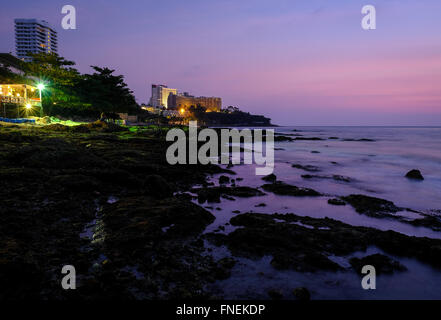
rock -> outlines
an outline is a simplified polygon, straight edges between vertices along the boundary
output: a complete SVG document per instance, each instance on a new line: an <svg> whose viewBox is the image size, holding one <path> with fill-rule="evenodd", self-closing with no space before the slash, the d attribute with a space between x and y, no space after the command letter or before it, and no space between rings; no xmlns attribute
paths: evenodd
<svg viewBox="0 0 441 320"><path fill-rule="evenodd" d="M352 226L333 219L326 218L320 219L308 217L303 217L292 214L272 214L247 213L234 216L230 220L231 225L238 227L227 235L223 234L215 237L207 233L206 238L217 246L225 245L233 255L252 259L270 255L273 259L270 264L275 268L295 270L299 272L314 272L322 270L337 271L343 268L328 258L329 255L346 256L361 251L366 251L368 247L374 246L391 255L413 258L436 267L441 267L441 240L422 237L409 236L389 230L383 231L373 228ZM387 260L373 257L368 261L374 263L378 260L380 265L388 265ZM392 263L393 268L397 270L402 268Z"/></svg>
<svg viewBox="0 0 441 320"><path fill-rule="evenodd" d="M432 215L425 215L423 218L415 219L407 222L410 224L415 226L419 226L429 228L435 231L441 231L441 217Z"/></svg>
<svg viewBox="0 0 441 320"><path fill-rule="evenodd" d="M419 180L424 180L424 178L419 170L415 169L414 169L410 171L404 176L410 179Z"/></svg>
<svg viewBox="0 0 441 320"><path fill-rule="evenodd" d="M63 125L61 124L56 123L48 125L47 125L43 127L44 130L53 131L63 132L67 132L70 131L70 127L68 126Z"/></svg>
<svg viewBox="0 0 441 320"><path fill-rule="evenodd" d="M277 181L277 182L270 184L266 184L261 186L265 191L269 191L279 195L300 196L319 196L322 195L318 192L312 189L308 188L303 188L292 185L287 184L283 182Z"/></svg>
<svg viewBox="0 0 441 320"><path fill-rule="evenodd" d="M86 125L77 125L79 126L75 126L71 127L71 132L76 133L89 133L91 132L90 128Z"/></svg>
<svg viewBox="0 0 441 320"><path fill-rule="evenodd" d="M224 186L218 186L220 187L202 188L196 188L192 190L198 194L198 203L211 202L215 202L219 203L221 195L222 196L248 197L261 196L265 194L257 189L249 187L243 186L228 187Z"/></svg>
<svg viewBox="0 0 441 320"><path fill-rule="evenodd" d="M337 181L347 182L351 182L353 180L350 178L345 176L337 175L332 175L332 179L333 179Z"/></svg>
<svg viewBox="0 0 441 320"><path fill-rule="evenodd" d="M294 139L288 136L281 135L278 135L274 136L274 141L277 142L293 141Z"/></svg>
<svg viewBox="0 0 441 320"><path fill-rule="evenodd" d="M283 294L281 290L277 289L271 289L267 292L269 297L273 300L279 300L283 299Z"/></svg>
<svg viewBox="0 0 441 320"><path fill-rule="evenodd" d="M99 120L96 121L91 123L84 125L91 130L101 131L104 132L108 133L117 132L128 131L128 129L111 122L107 122Z"/></svg>
<svg viewBox="0 0 441 320"><path fill-rule="evenodd" d="M315 141L319 141L324 140L324 139L317 137L297 137L293 140L304 140Z"/></svg>
<svg viewBox="0 0 441 320"><path fill-rule="evenodd" d="M122 198L117 202L105 206L103 210L103 221L106 227L106 241L111 242L119 242L118 247L125 243L132 243L141 240L145 243L163 234L162 228L167 227L170 231L166 235L174 236L197 234L203 230L206 226L214 221L215 217L209 212L203 208L191 202L181 200L174 198L159 200L148 197L137 197Z"/></svg>
<svg viewBox="0 0 441 320"><path fill-rule="evenodd" d="M311 297L310 293L308 289L304 287L298 287L293 290L293 294L296 298L297 300L304 301L308 301L312 298Z"/></svg>
<svg viewBox="0 0 441 320"><path fill-rule="evenodd" d="M342 269L339 265L327 258L324 254L307 250L306 250L299 254L280 254L276 253L270 263L275 269L282 270L291 269L295 270L299 272L314 272L318 270L325 270L336 271Z"/></svg>
<svg viewBox="0 0 441 320"><path fill-rule="evenodd" d="M377 275L384 274L391 274L397 271L401 272L407 270L407 268L399 262L394 260L389 257L379 253L367 256L360 259L355 257L349 261L352 267L361 275L361 271L364 265L371 265L375 267L376 273Z"/></svg>
<svg viewBox="0 0 441 320"><path fill-rule="evenodd" d="M218 262L218 264L225 268L226 268L230 269L234 267L237 261L233 258L229 257L227 257L220 259Z"/></svg>
<svg viewBox="0 0 441 320"><path fill-rule="evenodd" d="M171 197L173 194L172 188L170 186L164 178L158 175L150 175L145 178L145 185L147 189L147 193L152 195L161 199L164 198Z"/></svg>
<svg viewBox="0 0 441 320"><path fill-rule="evenodd" d="M352 180L351 178L339 175L335 175L329 176L323 175L306 174L300 176L304 179L332 179L338 181L347 182L351 182Z"/></svg>
<svg viewBox="0 0 441 320"><path fill-rule="evenodd" d="M230 178L227 176L223 175L219 177L219 184L226 184L230 182Z"/></svg>
<svg viewBox="0 0 441 320"><path fill-rule="evenodd" d="M275 174L271 174L269 175L268 175L262 178L262 180L269 182L274 182L278 179L277 178Z"/></svg>
<svg viewBox="0 0 441 320"><path fill-rule="evenodd" d="M33 300L160 299L187 298L208 299L212 296L206 288L217 266L213 257L206 254L201 234L215 219L211 213L191 202L192 195L182 195L175 198L171 191L190 191L193 184L201 185L211 174L227 174L226 170L214 165L178 166L169 165L164 158L167 148L165 141L156 137L150 128L108 133L103 130L104 124L83 128L62 125L22 127L0 127L0 151L1 157L0 180L2 187L2 205L0 211L0 300ZM81 277L78 289L68 292L53 284L53 271L72 261ZM118 202L108 203L109 195L117 198ZM121 270L129 264L134 271ZM99 271L93 273L93 264Z"/></svg>
<svg viewBox="0 0 441 320"><path fill-rule="evenodd" d="M223 280L229 278L231 275L231 270L234 266L236 264L236 260L232 258L228 257L225 257L217 261L217 266L214 270L214 277L218 280Z"/></svg>
<svg viewBox="0 0 441 320"><path fill-rule="evenodd" d="M397 207L393 202L386 200L378 198L363 195L359 194L354 194L340 198L348 203L352 205L358 213L363 214L370 216L379 218L384 217L402 210L402 208Z"/></svg>
<svg viewBox="0 0 441 320"><path fill-rule="evenodd" d="M328 204L339 206L345 206L346 204L345 202L337 198L333 198L328 200Z"/></svg>
<svg viewBox="0 0 441 320"><path fill-rule="evenodd" d="M52 178L48 181L48 185L53 188L60 189L58 190L65 189L78 192L89 192L94 190L98 187L98 183L96 179L83 175L60 175Z"/></svg>
<svg viewBox="0 0 441 320"><path fill-rule="evenodd" d="M310 165L304 165L296 164L292 164L292 167L295 168L300 169L306 171L313 172L317 172L321 170L318 167Z"/></svg>
<svg viewBox="0 0 441 320"><path fill-rule="evenodd" d="M350 139L343 139L343 141L350 141L365 142L375 142L375 140L373 139L364 138L358 139L354 139L348 138Z"/></svg>

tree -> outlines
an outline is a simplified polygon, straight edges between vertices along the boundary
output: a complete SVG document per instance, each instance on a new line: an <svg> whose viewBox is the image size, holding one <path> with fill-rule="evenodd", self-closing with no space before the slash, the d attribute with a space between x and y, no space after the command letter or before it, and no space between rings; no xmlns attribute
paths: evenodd
<svg viewBox="0 0 441 320"><path fill-rule="evenodd" d="M79 88L82 99L91 104L93 109L97 111L114 113L121 112L130 112L136 110L139 108L133 95L133 93L127 86L122 75L116 76L112 73L116 70L112 70L106 67L102 68L95 66L90 66L96 71L92 74L87 74L80 80Z"/></svg>
<svg viewBox="0 0 441 320"><path fill-rule="evenodd" d="M223 111L227 113L231 113L240 112L240 109L236 107L232 106L228 106L227 108L223 110Z"/></svg>
<svg viewBox="0 0 441 320"><path fill-rule="evenodd" d="M80 73L72 66L76 65L73 61L69 61L53 53L49 54L45 53L40 53L36 54L31 54L32 61L24 65L25 75L32 78L37 82L43 82L46 86L43 92L43 107L46 114L50 114L56 104L56 109L74 108L73 113L79 109L83 109L85 105L81 102L77 93L77 85L81 78Z"/></svg>
<svg viewBox="0 0 441 320"><path fill-rule="evenodd" d="M22 76L11 71L10 66L6 65L0 65L0 83L7 84L23 83L24 84L31 84L29 80L26 78Z"/></svg>
<svg viewBox="0 0 441 320"><path fill-rule="evenodd" d="M205 120L206 108L201 106L199 103L196 107L194 106L190 106L187 111L188 112L191 119L192 120L197 120L201 121Z"/></svg>
<svg viewBox="0 0 441 320"><path fill-rule="evenodd" d="M75 62L67 60L55 54L39 53L37 54L30 54L32 61L27 63L23 63L23 68L25 75L22 79L18 79L19 75L13 75L7 66L0 69L0 79L12 79L10 83L27 83L35 85L39 82L43 82L47 86L43 92L43 108L45 113L51 115L73 116L78 115L89 117L98 117L102 112L109 113L126 112L130 113L140 111L139 107L136 102L132 92L127 86L122 75L113 75L114 70L105 67L101 68L93 65L94 74L81 74L74 68Z"/></svg>

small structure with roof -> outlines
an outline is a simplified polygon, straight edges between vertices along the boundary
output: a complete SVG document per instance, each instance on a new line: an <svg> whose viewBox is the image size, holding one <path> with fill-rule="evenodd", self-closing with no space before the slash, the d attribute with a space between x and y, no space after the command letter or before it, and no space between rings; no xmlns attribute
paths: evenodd
<svg viewBox="0 0 441 320"><path fill-rule="evenodd" d="M36 87L26 84L0 84L0 99L1 105L0 114L4 117L8 117L11 113L19 118L24 115L28 115L35 112L37 110L41 110L41 100L39 96L39 91Z"/></svg>

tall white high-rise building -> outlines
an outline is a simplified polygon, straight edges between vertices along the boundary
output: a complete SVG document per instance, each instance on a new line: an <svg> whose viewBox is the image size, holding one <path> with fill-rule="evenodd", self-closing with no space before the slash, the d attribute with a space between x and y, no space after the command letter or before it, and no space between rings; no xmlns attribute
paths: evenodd
<svg viewBox="0 0 441 320"><path fill-rule="evenodd" d="M48 53L58 53L58 47L57 32L49 24L49 23L43 20L31 19L15 19L15 27L16 53L17 57L25 61L29 61L33 60L28 55L28 53L39 53L43 52Z"/></svg>

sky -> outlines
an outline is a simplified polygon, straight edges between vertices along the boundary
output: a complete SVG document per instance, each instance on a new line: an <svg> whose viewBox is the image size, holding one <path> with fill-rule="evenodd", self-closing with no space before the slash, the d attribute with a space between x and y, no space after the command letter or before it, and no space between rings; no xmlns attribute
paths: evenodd
<svg viewBox="0 0 441 320"><path fill-rule="evenodd" d="M234 105L245 111L270 117L278 125L441 125L441 1L437 0L183 0L37 0L14 0L0 5L0 52L14 52L14 18L34 18L46 20L58 31L60 55L77 63L77 68L82 72L91 72L90 65L106 66L125 76L126 81L140 103L148 103L152 83L163 84L197 95L222 97L224 107ZM361 29L362 7L369 4L375 6L377 15L377 30L365 30ZM77 30L63 30L61 8L67 4L76 6Z"/></svg>

